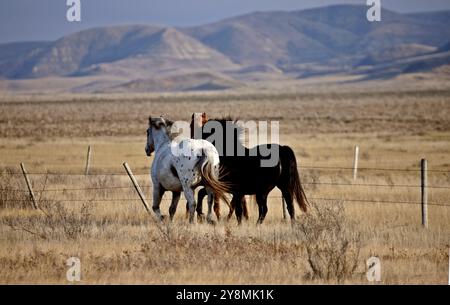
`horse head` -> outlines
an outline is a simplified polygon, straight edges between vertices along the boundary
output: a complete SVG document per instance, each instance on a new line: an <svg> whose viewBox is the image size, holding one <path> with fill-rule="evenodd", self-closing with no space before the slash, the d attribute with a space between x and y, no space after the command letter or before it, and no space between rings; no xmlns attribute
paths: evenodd
<svg viewBox="0 0 450 305"><path fill-rule="evenodd" d="M155 151L155 142L154 135L155 131L160 130L167 127L168 126L168 122L162 116L154 118L153 119L150 115L149 120L149 125L147 131L147 143L145 149L146 155L149 156Z"/></svg>
<svg viewBox="0 0 450 305"><path fill-rule="evenodd" d="M191 138L194 138L196 128L201 130L201 129L206 123L208 121L207 116L205 112L201 113L194 113L192 114L190 126Z"/></svg>

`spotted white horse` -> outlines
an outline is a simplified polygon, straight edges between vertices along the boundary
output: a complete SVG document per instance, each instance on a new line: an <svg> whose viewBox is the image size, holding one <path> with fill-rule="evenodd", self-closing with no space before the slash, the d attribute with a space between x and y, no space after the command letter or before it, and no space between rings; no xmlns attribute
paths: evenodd
<svg viewBox="0 0 450 305"><path fill-rule="evenodd" d="M151 177L153 185L153 203L152 208L154 212L160 220L165 219L160 210L160 204L163 196L166 191L171 191L173 195L171 205L169 209L170 219L172 220L177 208L182 190L189 204L189 223L193 222L196 204L195 200L194 191L198 186L204 186L208 194L208 208L207 221L213 224L212 215L213 194L227 201L225 193L229 192L228 187L219 181L219 154L214 146L209 141L185 138L179 141L172 141L169 136L169 130L172 122L162 117L149 118L149 126L147 130L147 144L145 150L148 157L155 151L155 156L151 168Z"/></svg>

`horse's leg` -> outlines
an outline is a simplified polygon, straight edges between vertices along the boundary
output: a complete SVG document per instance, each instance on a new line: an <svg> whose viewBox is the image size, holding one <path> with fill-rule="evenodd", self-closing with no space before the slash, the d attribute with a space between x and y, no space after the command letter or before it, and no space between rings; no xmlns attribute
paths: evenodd
<svg viewBox="0 0 450 305"><path fill-rule="evenodd" d="M283 221L287 220L286 219L286 201L284 196L282 196L282 202L281 200L282 207Z"/></svg>
<svg viewBox="0 0 450 305"><path fill-rule="evenodd" d="M191 187L184 185L183 184L183 188L184 194L189 206L189 223L193 223L195 212L196 204L195 199L195 195L194 191Z"/></svg>
<svg viewBox="0 0 450 305"><path fill-rule="evenodd" d="M235 195L233 195L233 198L230 204L229 209L229 214L228 212L227 220L230 220L235 210L236 205L235 202L234 197L235 199Z"/></svg>
<svg viewBox="0 0 450 305"><path fill-rule="evenodd" d="M208 205L207 222L210 224L215 224L215 223L212 219L212 208L214 200L214 192L213 194L212 190L208 189L207 191L208 195Z"/></svg>
<svg viewBox="0 0 450 305"><path fill-rule="evenodd" d="M238 223L239 224L241 224L242 220L243 207L242 206L242 199L244 196L245 195L234 194L233 197L231 205L235 207L235 211Z"/></svg>
<svg viewBox="0 0 450 305"><path fill-rule="evenodd" d="M165 218L164 217L161 213L160 208L160 204L163 196L165 192L165 190L162 186L158 184L154 184L153 193L153 201L152 208L154 212L157 216L159 220L163 220Z"/></svg>
<svg viewBox="0 0 450 305"><path fill-rule="evenodd" d="M180 199L181 193L179 192L174 192L173 190L172 195L172 199L171 204L169 209L170 219L172 221L174 216L176 212L177 206Z"/></svg>
<svg viewBox="0 0 450 305"><path fill-rule="evenodd" d="M249 218L248 211L247 202L245 196L244 197L243 195L242 200L243 213L245 220L248 220Z"/></svg>
<svg viewBox="0 0 450 305"><path fill-rule="evenodd" d="M197 198L197 206L196 208L198 221L201 222L203 221L204 217L202 210L203 202L204 197L207 195L207 191L206 188L201 188L198 193ZM187 215L189 211L188 203L187 204Z"/></svg>
<svg viewBox="0 0 450 305"><path fill-rule="evenodd" d="M286 203L287 209L291 219L291 222L295 222L295 209L292 196L288 190L286 189L282 189L282 195ZM283 204L284 206L284 202L282 202ZM284 210L284 207L283 208Z"/></svg>
<svg viewBox="0 0 450 305"><path fill-rule="evenodd" d="M219 221L221 216L220 211L220 199L216 196L213 195L214 199L214 211L216 215L218 221Z"/></svg>
<svg viewBox="0 0 450 305"><path fill-rule="evenodd" d="M258 224L262 224L264 220L268 210L267 205L267 194L263 193L261 193L256 195L256 199L259 209L259 217L257 223Z"/></svg>

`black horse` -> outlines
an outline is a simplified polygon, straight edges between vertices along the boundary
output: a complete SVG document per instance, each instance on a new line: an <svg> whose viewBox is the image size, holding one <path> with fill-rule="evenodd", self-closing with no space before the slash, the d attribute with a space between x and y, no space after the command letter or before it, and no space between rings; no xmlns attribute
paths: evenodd
<svg viewBox="0 0 450 305"><path fill-rule="evenodd" d="M206 114L200 114L200 119L197 118L198 114L193 114L191 124L191 136L198 135L203 139L207 139L213 134L204 130L205 123L212 121L221 125L224 139L227 137L227 132L233 132L233 149L227 149L226 144L223 140L222 153L219 160L224 171L220 179L224 182L231 188L233 197L231 202L230 216L235 208L238 223L241 223L243 211L245 204L245 195L255 195L259 210L259 215L257 223L261 224L263 222L268 210L267 205L267 198L269 193L276 187L280 189L285 200L292 221L295 221L295 213L293 201L296 200L300 207L305 213L307 210L307 199L301 183L298 171L296 158L292 149L288 146L283 146L276 144L267 144L259 145L249 149L242 144L241 140L244 130L234 121L230 118L212 119L207 121ZM261 161L272 158L265 153L268 151L278 151L279 153L274 166L268 167L261 166ZM201 190L199 193L197 212L201 213L202 209L202 200L204 195ZM233 127L231 130L228 128L230 123ZM211 142L217 147L218 143Z"/></svg>

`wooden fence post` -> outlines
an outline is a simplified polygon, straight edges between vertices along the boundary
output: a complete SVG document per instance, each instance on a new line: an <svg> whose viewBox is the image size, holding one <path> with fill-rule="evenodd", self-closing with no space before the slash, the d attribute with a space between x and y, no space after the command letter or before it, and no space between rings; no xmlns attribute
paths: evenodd
<svg viewBox="0 0 450 305"><path fill-rule="evenodd" d="M91 152L91 146L89 145L88 147L86 163L85 170L85 175L88 175L89 173L90 166Z"/></svg>
<svg viewBox="0 0 450 305"><path fill-rule="evenodd" d="M27 173L24 163L20 163L21 168L26 182L27 186L32 202L32 206L34 209L38 209L38 205L33 191L32 186Z"/></svg>
<svg viewBox="0 0 450 305"><path fill-rule="evenodd" d="M359 146L355 146L354 153L353 171L353 180L356 180L357 178L358 161L359 157Z"/></svg>
<svg viewBox="0 0 450 305"><path fill-rule="evenodd" d="M421 163L421 197L422 217L422 225L426 228L428 228L428 204L427 183L427 160L422 158Z"/></svg>
<svg viewBox="0 0 450 305"><path fill-rule="evenodd" d="M126 161L125 163L124 161L123 165L133 184L147 212L151 214L150 208L140 187L131 170Z"/></svg>

